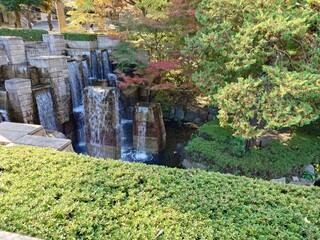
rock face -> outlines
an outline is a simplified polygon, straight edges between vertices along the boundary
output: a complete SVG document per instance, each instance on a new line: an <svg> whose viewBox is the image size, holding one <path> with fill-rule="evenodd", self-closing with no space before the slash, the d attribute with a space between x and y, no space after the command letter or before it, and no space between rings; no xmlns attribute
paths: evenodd
<svg viewBox="0 0 320 240"><path fill-rule="evenodd" d="M157 153L164 149L166 144L166 134L164 125L163 116L160 104L154 103L138 103L135 107L134 113L133 136L133 147L139 151L145 151L151 153Z"/></svg>
<svg viewBox="0 0 320 240"><path fill-rule="evenodd" d="M65 40L63 35L61 34L43 34L42 37L43 38L43 42L48 44L49 46L49 50L51 55L61 55L65 54Z"/></svg>
<svg viewBox="0 0 320 240"><path fill-rule="evenodd" d="M6 52L5 47L2 45L0 45L0 65L3 65L8 64L8 60L9 62Z"/></svg>
<svg viewBox="0 0 320 240"><path fill-rule="evenodd" d="M86 140L88 153L90 156L116 159L120 159L121 155L121 138L120 129L119 106L119 98L117 88L106 88L95 86L97 87L87 87L84 91L84 103L86 122Z"/></svg>
<svg viewBox="0 0 320 240"><path fill-rule="evenodd" d="M16 37L6 36L2 36L4 37L0 37L0 45L3 45L7 54L9 64L22 64L26 63L25 46L23 41L21 37Z"/></svg>
<svg viewBox="0 0 320 240"><path fill-rule="evenodd" d="M69 117L71 110L71 99L70 90L69 75L67 65L67 60L65 56L41 56L30 60L30 64L37 67L39 69L40 77L40 84L46 85L50 85L52 91L52 95L58 124L62 124L67 122L70 120Z"/></svg>
<svg viewBox="0 0 320 240"><path fill-rule="evenodd" d="M23 79L15 78L17 79L5 80L5 87L8 94L9 106L9 110L11 118L14 121L26 123L33 123L34 121L35 111L31 87L31 83L30 79Z"/></svg>

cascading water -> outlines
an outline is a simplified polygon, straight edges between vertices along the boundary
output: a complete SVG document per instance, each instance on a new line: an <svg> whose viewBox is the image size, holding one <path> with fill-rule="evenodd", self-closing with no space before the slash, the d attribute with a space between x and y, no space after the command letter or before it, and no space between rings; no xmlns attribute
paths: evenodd
<svg viewBox="0 0 320 240"><path fill-rule="evenodd" d="M90 73L87 59L83 59L85 60L82 60L82 70L84 83L85 87L92 85Z"/></svg>
<svg viewBox="0 0 320 240"><path fill-rule="evenodd" d="M118 78L116 74L112 73L108 73L107 76L108 82L110 86L115 87L117 86L118 82Z"/></svg>
<svg viewBox="0 0 320 240"><path fill-rule="evenodd" d="M102 51L101 52L101 57L102 61L100 61L104 64L102 64L103 74L102 78L104 79L108 79L108 74L112 73L111 68L111 64L110 66L108 51L106 50Z"/></svg>
<svg viewBox="0 0 320 240"><path fill-rule="evenodd" d="M91 77L94 79L103 79L102 72L102 64L99 58L99 52L97 51L92 51L90 52L91 68Z"/></svg>
<svg viewBox="0 0 320 240"><path fill-rule="evenodd" d="M114 88L89 87L85 89L85 102L86 120L87 142L88 152L91 156L100 157L106 158L107 157L119 159L120 144L120 129L119 106L119 101L118 90Z"/></svg>
<svg viewBox="0 0 320 240"><path fill-rule="evenodd" d="M57 130L57 126L56 119L54 114L54 110L52 96L49 88L36 92L35 95L36 102L39 115L40 123L45 129L52 130Z"/></svg>
<svg viewBox="0 0 320 240"><path fill-rule="evenodd" d="M140 116L140 120L138 126L137 147L137 151L135 156L137 160L142 160L147 159L148 156L146 152L146 140L147 122L147 118L148 108L139 106L137 110L137 111Z"/></svg>
<svg viewBox="0 0 320 240"><path fill-rule="evenodd" d="M68 61L68 68L70 76L70 82L72 99L73 113L75 119L77 132L77 144L75 148L84 153L86 152L85 147L85 115L83 101L83 93L84 85L86 85L86 70L83 66L85 61L81 61L79 64L79 61ZM82 67L82 75L79 67Z"/></svg>
<svg viewBox="0 0 320 240"><path fill-rule="evenodd" d="M83 93L82 78L79 67L78 63L79 62L74 60L68 62L68 69L70 77L70 81L72 100L72 104L73 108L79 107L83 102Z"/></svg>
<svg viewBox="0 0 320 240"><path fill-rule="evenodd" d="M10 122L10 121L7 111L3 109L0 109L0 122Z"/></svg>

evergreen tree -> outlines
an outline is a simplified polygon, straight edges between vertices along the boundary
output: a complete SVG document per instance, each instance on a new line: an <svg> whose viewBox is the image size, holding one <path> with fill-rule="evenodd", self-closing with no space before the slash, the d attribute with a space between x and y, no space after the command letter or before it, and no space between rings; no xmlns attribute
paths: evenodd
<svg viewBox="0 0 320 240"><path fill-rule="evenodd" d="M222 125L232 127L236 134L248 139L252 139L262 134L265 130L296 125L304 125L319 118L320 68L320 31L319 27L320 21L320 2L316 0L277 0L271 1L255 0L203 0L199 6L197 18L201 26L196 35L188 41L188 51L199 58L197 63L198 71L193 75L193 79L203 92L209 94L220 109L219 119Z"/></svg>

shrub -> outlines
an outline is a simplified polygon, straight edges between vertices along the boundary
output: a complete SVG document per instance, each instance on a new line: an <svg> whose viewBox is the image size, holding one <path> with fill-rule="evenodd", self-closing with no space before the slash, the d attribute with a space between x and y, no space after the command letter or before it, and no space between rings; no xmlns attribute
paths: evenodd
<svg viewBox="0 0 320 240"><path fill-rule="evenodd" d="M21 38L25 41L42 41L42 35L44 34L48 34L48 31L44 30L36 29L18 29L4 28L0 28L0 36L12 36L23 37Z"/></svg>
<svg viewBox="0 0 320 240"><path fill-rule="evenodd" d="M122 72L120 73L130 74L133 72L143 68L147 67L148 61L148 56L145 51L137 49L131 44L127 42L123 42L119 44L118 44L111 54L110 58L116 65L116 70Z"/></svg>
<svg viewBox="0 0 320 240"><path fill-rule="evenodd" d="M160 233L159 239L318 239L320 235L320 220L319 216L320 206L320 189L315 187L305 188L297 186L285 185L253 179L197 170L185 170L110 160L97 159L71 153L58 152L52 150L18 146L20 147L0 148L0 229L46 239L153 239Z"/></svg>
<svg viewBox="0 0 320 240"><path fill-rule="evenodd" d="M199 135L190 141L186 148L187 151L195 161L205 163L210 170L252 177L259 177L267 179L282 177L301 176L304 170L304 166L310 163L320 163L320 141L316 136L308 135L297 131L289 142L284 144L279 141L274 141L270 142L263 148L253 148L250 152L244 153L244 145L241 139L232 137L232 130L220 127L218 121L215 121L202 125L199 130Z"/></svg>
<svg viewBox="0 0 320 240"><path fill-rule="evenodd" d="M97 34L80 33L62 33L64 36L65 40L76 41L96 41L97 39Z"/></svg>

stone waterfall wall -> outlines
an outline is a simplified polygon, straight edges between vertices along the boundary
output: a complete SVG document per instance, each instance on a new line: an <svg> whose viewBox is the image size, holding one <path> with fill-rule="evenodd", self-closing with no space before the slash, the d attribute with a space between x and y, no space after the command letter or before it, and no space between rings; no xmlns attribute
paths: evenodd
<svg viewBox="0 0 320 240"><path fill-rule="evenodd" d="M43 42L49 45L50 56L51 55L64 55L65 53L65 40L63 35L61 34L42 34Z"/></svg>
<svg viewBox="0 0 320 240"><path fill-rule="evenodd" d="M8 64L9 59L8 59L5 48L3 45L0 45L0 65Z"/></svg>
<svg viewBox="0 0 320 240"><path fill-rule="evenodd" d="M54 103L57 120L59 125L67 122L70 120L71 106L71 99L70 90L69 75L67 67L67 60L65 56L40 56L42 57L37 57L30 60L30 64L37 67L39 72L40 77L39 82L44 85L50 85L52 91L52 95Z"/></svg>
<svg viewBox="0 0 320 240"><path fill-rule="evenodd" d="M7 56L10 64L22 64L26 63L25 46L23 41L21 37L1 36L0 39L0 45L3 45L5 49L6 53Z"/></svg>
<svg viewBox="0 0 320 240"><path fill-rule="evenodd" d="M25 123L33 123L35 114L34 107L33 97L32 96L31 83L30 79L20 79L16 79L6 80L5 83L5 87L8 94L10 116L12 121L20 122Z"/></svg>
<svg viewBox="0 0 320 240"><path fill-rule="evenodd" d="M50 55L50 52L48 43L39 42L35 42L33 43L29 43L25 45L26 57L28 63L30 63L30 59L34 58L35 57L46 56Z"/></svg>
<svg viewBox="0 0 320 240"><path fill-rule="evenodd" d="M115 88L87 87L84 91L84 103L86 122L86 140L88 153L90 156L116 159L120 159L121 155L121 142L119 110L119 101L118 90Z"/></svg>
<svg viewBox="0 0 320 240"><path fill-rule="evenodd" d="M39 84L39 79L38 72L37 68L32 66L28 66L24 64L14 65L9 65L4 65L0 66L0 73L1 71L0 79L0 83L4 83L5 79L6 80L17 78L30 79L33 86Z"/></svg>
<svg viewBox="0 0 320 240"><path fill-rule="evenodd" d="M138 103L135 107L134 113L133 136L133 147L138 150L138 145L141 140L139 134L139 126L146 124L145 141L144 145L146 152L154 153L158 153L165 148L166 142L166 134L165 129L162 112L160 104L154 103ZM140 111L140 108L148 108L147 113L143 113L143 111Z"/></svg>

